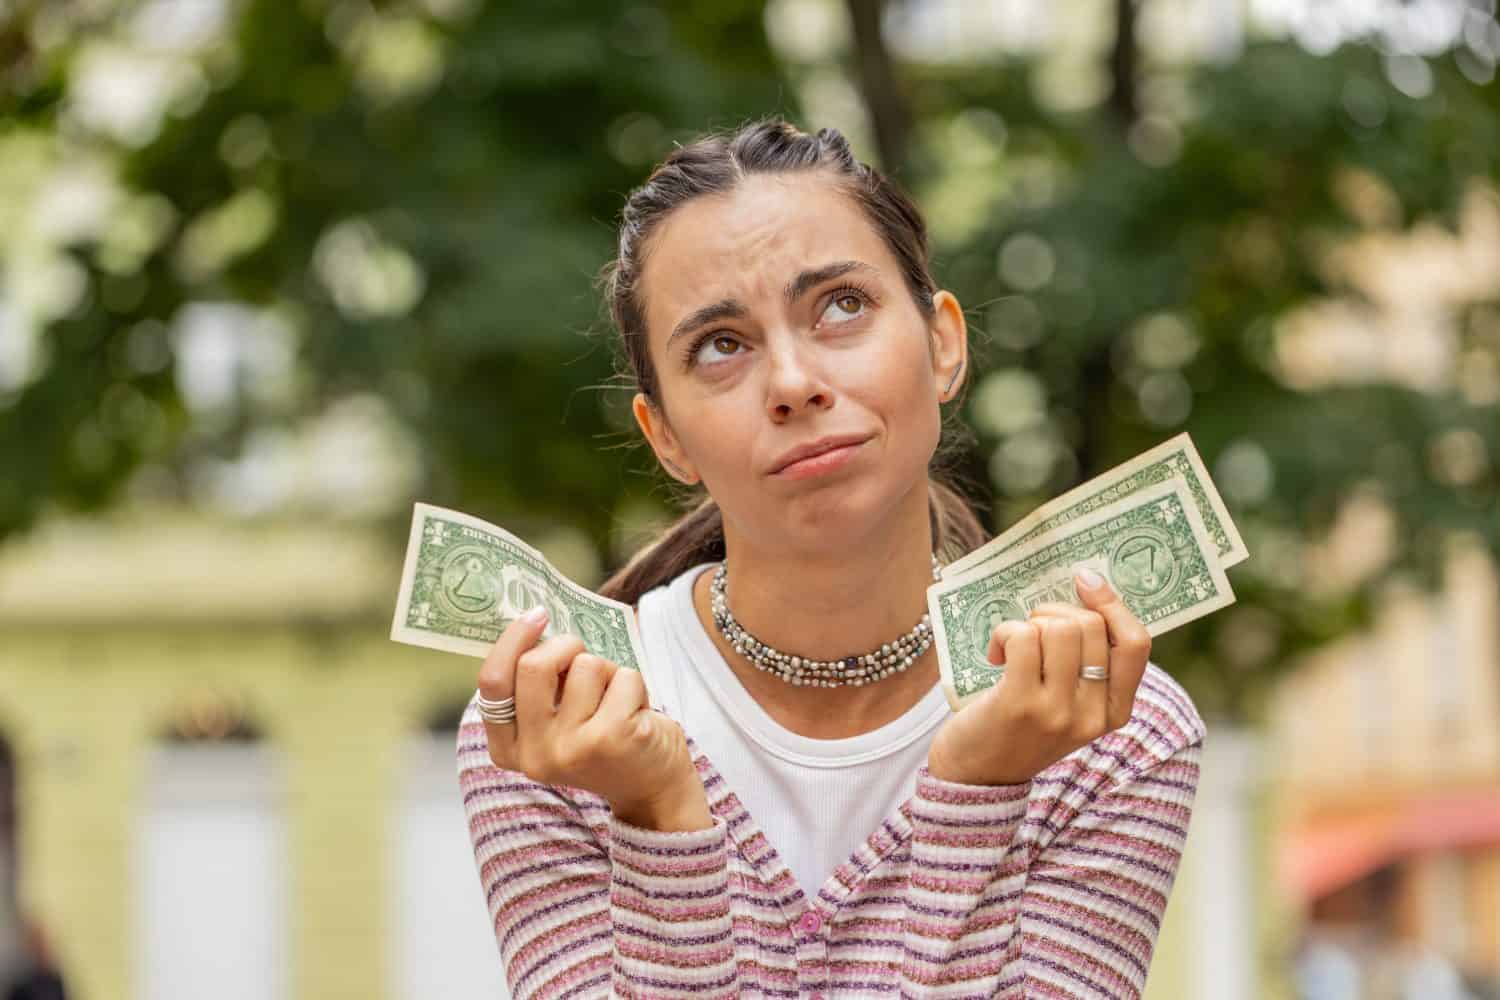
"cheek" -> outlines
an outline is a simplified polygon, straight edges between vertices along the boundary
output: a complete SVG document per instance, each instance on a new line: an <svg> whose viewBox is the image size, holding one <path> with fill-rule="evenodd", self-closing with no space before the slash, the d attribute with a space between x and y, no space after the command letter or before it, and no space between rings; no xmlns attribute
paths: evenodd
<svg viewBox="0 0 1500 1000"><path fill-rule="evenodd" d="M750 467L746 457L751 454L755 422L746 418L739 408L721 399L695 405L691 418L679 424L676 431L677 443L686 453L710 490L718 483L731 482Z"/></svg>
<svg viewBox="0 0 1500 1000"><path fill-rule="evenodd" d="M914 462L927 463L936 449L941 433L941 417L936 391L932 382L931 363L924 338L916 337L908 339L868 369L879 386L871 386L878 394L889 431L901 452L912 456Z"/></svg>
<svg viewBox="0 0 1500 1000"><path fill-rule="evenodd" d="M931 411L935 420L937 405L936 395L932 383L930 355L926 352L926 340L918 336L890 337L876 347L864 364L859 365L856 377L863 386L864 392L880 399L885 409L908 420Z"/></svg>

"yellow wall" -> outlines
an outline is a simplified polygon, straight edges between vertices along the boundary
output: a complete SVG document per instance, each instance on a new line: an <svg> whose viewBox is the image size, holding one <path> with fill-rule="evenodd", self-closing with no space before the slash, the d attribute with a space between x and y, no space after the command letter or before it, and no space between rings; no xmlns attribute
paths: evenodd
<svg viewBox="0 0 1500 1000"><path fill-rule="evenodd" d="M388 812L398 800L399 750L438 705L456 702L472 691L478 660L397 646L386 638L384 622L317 630L222 627L0 630L0 722L17 749L22 903L51 929L61 963L79 1000L125 1000L132 997L134 941L131 858L133 826L142 794L147 752L177 706L204 691L244 695L269 744L284 753L290 875L292 988L294 997L368 1000L388 995L386 897Z"/></svg>

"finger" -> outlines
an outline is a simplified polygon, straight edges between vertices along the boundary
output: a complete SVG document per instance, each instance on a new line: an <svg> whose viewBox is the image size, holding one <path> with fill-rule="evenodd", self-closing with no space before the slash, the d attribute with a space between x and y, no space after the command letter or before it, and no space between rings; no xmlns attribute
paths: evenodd
<svg viewBox="0 0 1500 1000"><path fill-rule="evenodd" d="M1040 635L1042 654L1041 674L1044 697L1056 719L1067 719L1071 728L1080 669L1082 662L1082 630L1076 621L1060 617L1044 616L1036 622Z"/></svg>
<svg viewBox="0 0 1500 1000"><path fill-rule="evenodd" d="M584 648L583 640L573 635L557 635L545 640L517 658L516 681L517 740L539 741L556 715L556 701L559 675Z"/></svg>
<svg viewBox="0 0 1500 1000"><path fill-rule="evenodd" d="M531 609L512 621L503 631L481 665L477 685L480 694L490 701L514 697L516 661L521 653L531 648L541 636L547 625L548 615L545 607ZM492 761L499 766L512 767L516 730L514 722L501 724L485 722L485 730Z"/></svg>
<svg viewBox="0 0 1500 1000"><path fill-rule="evenodd" d="M1109 650L1107 628L1101 615L1097 612L1077 606L1057 603L1050 603L1036 606L1031 613L1031 620L1036 621L1051 619L1076 623L1083 633L1083 664L1096 664L1107 665Z"/></svg>
<svg viewBox="0 0 1500 1000"><path fill-rule="evenodd" d="M1081 618L1094 612L1078 605L1059 602L1046 602L1033 607L1029 617L1050 616L1074 618Z"/></svg>
<svg viewBox="0 0 1500 1000"><path fill-rule="evenodd" d="M557 720L571 727L578 727L587 722L597 710L610 680L617 667L609 661L596 655L585 652L575 657L568 668L561 701L558 706Z"/></svg>
<svg viewBox="0 0 1500 1000"><path fill-rule="evenodd" d="M1076 711L1086 731L1092 734L1101 734L1109 730L1109 682L1083 678L1081 674L1076 691ZM1105 621L1097 612L1078 609L1082 634L1082 664L1087 665L1099 665L1109 668L1111 663L1110 649Z"/></svg>
<svg viewBox="0 0 1500 1000"><path fill-rule="evenodd" d="M1077 590L1086 607L1098 613L1104 619L1110 649L1108 691L1108 721L1110 728L1117 728L1128 722L1133 711L1136 690L1145 672L1152 644L1150 634L1104 579L1096 573L1084 569L1077 576Z"/></svg>
<svg viewBox="0 0 1500 1000"><path fill-rule="evenodd" d="M1083 666L1095 665L1110 669L1110 637L1102 615L1075 604L1066 604L1050 601L1032 608L1032 621L1047 619L1076 622L1083 631ZM1109 683L1090 680L1080 673L1074 710L1085 732L1102 733L1109 731Z"/></svg>
<svg viewBox="0 0 1500 1000"><path fill-rule="evenodd" d="M1004 665L1006 669L1001 683L1019 696L1033 694L1041 684L1041 667L1042 657L1039 632L1035 624L1028 622L1005 621L996 625L992 632L988 651L990 662Z"/></svg>
<svg viewBox="0 0 1500 1000"><path fill-rule="evenodd" d="M628 668L617 668L609 680L590 725L598 725L611 729L621 726L643 708L648 708L646 688L639 671Z"/></svg>

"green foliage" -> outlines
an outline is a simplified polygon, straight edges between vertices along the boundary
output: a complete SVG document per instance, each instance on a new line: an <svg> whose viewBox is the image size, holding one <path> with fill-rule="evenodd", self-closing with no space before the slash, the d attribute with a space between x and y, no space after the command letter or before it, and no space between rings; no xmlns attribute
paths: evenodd
<svg viewBox="0 0 1500 1000"><path fill-rule="evenodd" d="M1397 515L1395 566L1435 578L1445 531L1471 530L1500 553L1500 510L1496 504L1500 422L1495 405L1470 405L1456 392L1420 392L1386 381L1298 390L1278 376L1270 340L1276 320L1313 299L1358 295L1326 270L1326 249L1367 229L1336 192L1353 170L1377 178L1401 209L1393 230L1428 220L1452 228L1473 179L1500 179L1500 127L1495 84L1477 88L1445 61L1435 64L1435 90L1423 100L1406 96L1386 82L1377 52L1349 47L1321 59L1284 45L1260 45L1226 68L1201 71L1189 91L1197 110L1168 141L1180 147L1168 164L1148 166L1122 134L1091 119L1052 120L1013 96L1003 114L1013 150L1046 144L1065 172L1059 195L1029 208L1011 204L971 239L945 250L962 265L961 302L1031 302L1041 322L1019 335L1011 326L1027 315L1010 306L975 318L990 340L989 367L1020 368L1040 376L1050 405L1047 417L1069 451L1043 486L1002 500L995 519L1004 524L1080 479L1117 464L1178 430L1189 430L1211 468L1229 446L1250 447L1268 458L1273 485L1264 497L1226 498L1250 545L1251 559L1231 573L1239 606L1161 639L1157 656L1177 673L1193 674L1210 707L1242 715L1287 655L1337 634L1369 613L1368 587L1347 596L1312 597L1290 561L1327 530L1341 502L1362 486L1378 489ZM1430 459L1438 435L1457 429L1474 430L1486 443L1491 465L1470 483L1445 482ZM1013 288L992 266L1010 239L1022 233L1040 238L1056 259L1054 274L1038 288ZM912 84L922 106L1006 108L1006 102L945 69ZM1192 344L1175 363L1142 358L1141 323L1165 314ZM1495 301L1480 302L1456 319L1461 343L1500 359L1500 336L1478 320L1494 314ZM1181 379L1191 404L1165 414L1148 412L1145 381L1152 378ZM1271 623L1272 640L1233 668L1245 622ZM1000 447L1001 435L987 435L984 447Z"/></svg>
<svg viewBox="0 0 1500 1000"><path fill-rule="evenodd" d="M191 457L237 455L247 431L292 422L349 393L378 392L422 443L428 496L497 518L562 511L602 543L621 492L649 490L648 481L624 483L615 453L601 453L601 437L615 433L596 387L613 373L613 354L591 279L610 255L623 196L677 140L780 107L782 84L765 40L758 3L719 3L707 20L696 5L632 6L595 2L487 5L453 25L392 8L362 25L348 21L353 6L260 0L246 5L235 26L231 73L189 114L169 118L156 140L124 157L128 186L168 198L178 223L163 245L124 278L106 273L90 246L77 252L94 289L131 280L145 291L122 308L110 309L98 296L46 332L54 351L46 372L0 412L0 536L25 527L47 501L89 510L113 501L131 469L150 459L180 468ZM189 420L170 367L143 373L129 363L131 336L143 323L168 323L187 301L222 300L285 305L296 319L306 380L295 401L267 408L247 399L213 434ZM343 309L315 275L320 238L347 219L412 257L426 286L414 310L386 315ZM183 269L180 259L191 223L246 190L263 192L274 206L275 224L265 240L220 268ZM372 26L384 17L417 26L441 51L442 79L426 92L389 95L364 72ZM106 411L105 402L120 384L145 395L169 423L132 427ZM235 155L235 136L263 137L266 155Z"/></svg>
<svg viewBox="0 0 1500 1000"><path fill-rule="evenodd" d="M603 552L621 508L651 493L653 480L615 444L633 439L627 414L601 387L614 371L608 326L591 279L611 256L623 198L675 142L767 112L796 113L765 39L759 2L487 4L449 21L412 6L254 0L240 8L229 43L206 57L208 89L143 147L119 152L126 186L165 199L172 222L162 242L135 261L88 242L69 250L89 279L85 302L46 330L49 358L38 379L0 401L0 538L27 527L47 504L94 510L117 500L124 482L145 463L182 475L205 457L233 458L255 431L291 425L351 394L378 394L421 444L423 497L511 524L551 518L580 526ZM1418 392L1389 381L1292 389L1274 361L1277 322L1313 300L1359 295L1326 269L1327 248L1379 224L1397 232L1431 219L1452 228L1472 179L1497 180L1500 132L1496 83L1478 87L1438 58L1432 95L1413 100L1390 85L1374 50L1351 46L1319 58L1287 45L1256 45L1230 65L1190 71L1187 113L1125 131L1096 112L1058 114L1033 100L1029 64L900 67L917 129L907 168L896 173L926 203L990 192L935 248L938 280L959 295L984 343L971 414L982 433L967 471L997 488L996 528L1077 482L1187 428L1222 484L1229 457L1264 465L1266 489L1225 490L1252 557L1232 574L1241 604L1162 640L1157 658L1188 677L1204 708L1243 715L1288 654L1337 634L1369 614L1369 591L1311 597L1295 565L1353 490L1376 487L1398 517L1396 565L1432 572L1443 531L1472 529L1500 552L1496 491L1500 418L1455 391ZM206 421L180 392L166 330L185 304L214 300L274 306L295 331L299 377L293 391L267 398L244 385L228 411ZM5 130L55 128L72 66L68 50L0 102ZM988 373L1031 379L1042 406L1033 423L997 430L981 414ZM1460 349L1500 360L1500 303L1485 301L1454 317ZM1458 429L1474 432L1487 448L1488 466L1460 482L1432 461L1435 440ZM325 273L355 248L381 264L375 284L343 294ZM1395 214L1374 222L1339 191L1350 177L1371 178ZM1022 483L1006 449L1048 447L1041 477ZM994 162L957 160L977 130L1004 133ZM200 237L221 215L246 243L227 252Z"/></svg>

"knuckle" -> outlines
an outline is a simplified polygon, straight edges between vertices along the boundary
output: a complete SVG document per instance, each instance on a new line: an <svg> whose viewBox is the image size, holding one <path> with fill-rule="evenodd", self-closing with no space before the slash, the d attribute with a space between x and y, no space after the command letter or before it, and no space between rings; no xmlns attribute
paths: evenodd
<svg viewBox="0 0 1500 1000"><path fill-rule="evenodd" d="M537 673L545 672L548 666L545 654L538 648L523 653L516 661L516 670L517 674L531 675Z"/></svg>
<svg viewBox="0 0 1500 1000"><path fill-rule="evenodd" d="M555 755L555 765L559 773L564 774L575 773L581 769L587 759L587 749L579 743L574 742L558 750Z"/></svg>

